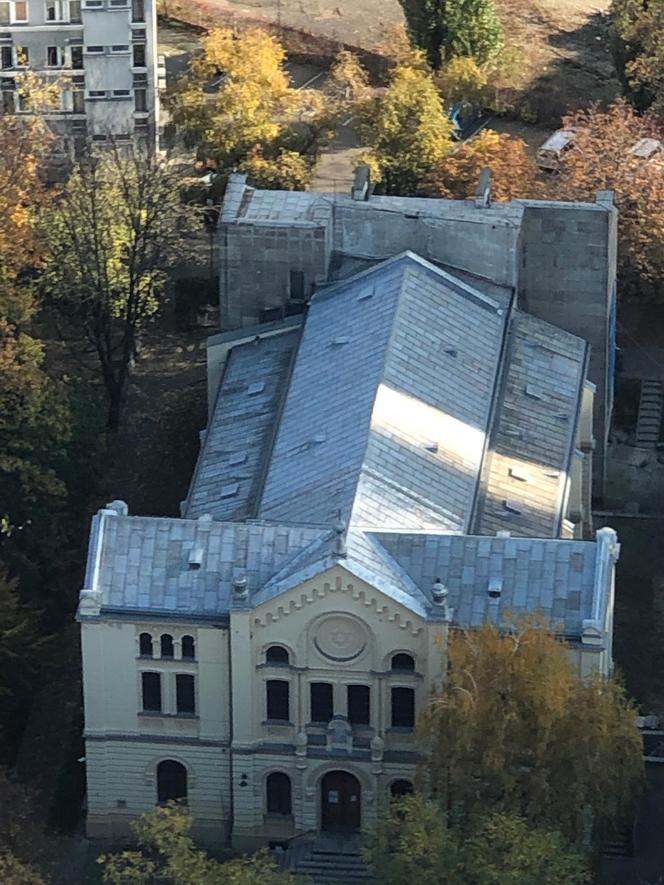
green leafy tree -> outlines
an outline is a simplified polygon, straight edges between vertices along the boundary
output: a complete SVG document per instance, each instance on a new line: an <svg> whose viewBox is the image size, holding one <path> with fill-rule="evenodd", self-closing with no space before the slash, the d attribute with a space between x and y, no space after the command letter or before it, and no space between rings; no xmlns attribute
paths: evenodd
<svg viewBox="0 0 664 885"><path fill-rule="evenodd" d="M400 0L412 42L423 50L432 69L436 70L456 56L470 56L479 64L483 64L499 51L503 43L503 30L492 0Z"/></svg>
<svg viewBox="0 0 664 885"><path fill-rule="evenodd" d="M469 833L449 826L444 811L436 802L415 795L392 803L387 814L369 838L366 856L377 881L384 885L405 885L414 881L421 885L562 885L581 885L590 881L585 863L581 855L565 843L557 831L528 827L521 819L500 814L480 819L476 829Z"/></svg>
<svg viewBox="0 0 664 885"><path fill-rule="evenodd" d="M612 0L611 13L613 28L613 39L612 44L614 60L626 94L640 112L652 106L660 116L664 107L664 2L657 0L646 2L642 0Z"/></svg>
<svg viewBox="0 0 664 885"><path fill-rule="evenodd" d="M57 198L43 215L43 235L46 249L43 285L49 300L67 321L69 334L80 335L88 342L97 358L108 399L108 428L114 431L119 425L138 344L151 318L158 312L164 297L168 270L192 249L192 236L200 226L194 209L183 204L180 197L181 178L159 157L120 149L80 162Z"/></svg>
<svg viewBox="0 0 664 885"><path fill-rule="evenodd" d="M158 881L168 885L298 885L302 880L277 870L265 853L223 863L214 860L195 845L190 835L191 819L186 809L172 804L142 815L132 825L140 850L102 856L99 861L103 868L103 881L112 885Z"/></svg>
<svg viewBox="0 0 664 885"><path fill-rule="evenodd" d="M390 83L382 95L368 101L358 110L358 128L363 144L368 147L361 159L368 164L384 192L390 194L411 195L417 192L420 183L427 173L448 154L452 147L452 127L430 74L418 68L402 66L396 68Z"/></svg>
<svg viewBox="0 0 664 885"><path fill-rule="evenodd" d="M555 827L569 840L601 841L609 827L620 824L629 813L641 787L643 771L641 738L635 724L635 710L617 681L596 676L583 681L572 668L566 646L534 619L525 619L505 633L489 623L471 634L460 630L451 636L448 649L449 666L444 690L433 698L422 718L421 733L426 755L425 771L432 790L448 810L469 826L488 813L502 813L523 818L529 825Z"/></svg>
<svg viewBox="0 0 664 885"><path fill-rule="evenodd" d="M277 40L264 31L253 29L239 35L229 28L213 28L204 40L202 52L192 63L191 70L168 100L174 122L189 144L195 147L200 160L214 163L220 171L245 170L256 185L289 189L303 188L311 176L321 145L332 137L332 122L329 116L324 95L320 91L294 88L284 67L285 50Z"/></svg>

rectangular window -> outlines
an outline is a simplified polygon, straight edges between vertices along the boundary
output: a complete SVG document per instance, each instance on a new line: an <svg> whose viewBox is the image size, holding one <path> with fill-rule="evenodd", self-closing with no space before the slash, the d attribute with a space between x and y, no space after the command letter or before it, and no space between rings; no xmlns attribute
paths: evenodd
<svg viewBox="0 0 664 885"><path fill-rule="evenodd" d="M365 685L349 685L347 688L347 697L348 719L353 725L368 725L370 721L370 687Z"/></svg>
<svg viewBox="0 0 664 885"><path fill-rule="evenodd" d="M14 11L13 20L15 23L24 22L28 22L28 4L22 0L18 0L14 4Z"/></svg>
<svg viewBox="0 0 664 885"><path fill-rule="evenodd" d="M60 107L63 112L72 112L73 108L73 96L71 90L63 90L61 93Z"/></svg>
<svg viewBox="0 0 664 885"><path fill-rule="evenodd" d="M147 90L144 88L134 89L135 107L135 112L147 112Z"/></svg>
<svg viewBox="0 0 664 885"><path fill-rule="evenodd" d="M141 22L145 21L145 15L144 0L132 0L132 21L137 22Z"/></svg>
<svg viewBox="0 0 664 885"><path fill-rule="evenodd" d="M79 89L75 89L72 93L72 107L73 113L77 114L81 114L85 113L85 100L84 91Z"/></svg>
<svg viewBox="0 0 664 885"><path fill-rule="evenodd" d="M54 46L49 46L47 49L47 67L60 67L64 65L64 50L62 47Z"/></svg>
<svg viewBox="0 0 664 885"><path fill-rule="evenodd" d="M146 48L145 44L135 44L133 47L133 67L146 67Z"/></svg>
<svg viewBox="0 0 664 885"><path fill-rule="evenodd" d="M66 0L46 0L46 13L45 17L47 22L59 22L66 21L66 14L68 11Z"/></svg>
<svg viewBox="0 0 664 885"><path fill-rule="evenodd" d="M297 270L290 270L290 298L293 300L303 301L305 297L305 285L304 272Z"/></svg>
<svg viewBox="0 0 664 885"><path fill-rule="evenodd" d="M270 680L266 682L267 692L267 720L289 721L289 682L282 680Z"/></svg>
<svg viewBox="0 0 664 885"><path fill-rule="evenodd" d="M1 103L0 108L0 112L4 114L11 114L15 113L15 103L14 92L3 90L0 94Z"/></svg>
<svg viewBox="0 0 664 885"><path fill-rule="evenodd" d="M29 63L29 51L27 47L17 46L15 50L15 65L18 67L26 67Z"/></svg>
<svg viewBox="0 0 664 885"><path fill-rule="evenodd" d="M100 54L104 53L104 46L96 45L90 45L85 47L85 52L89 54Z"/></svg>
<svg viewBox="0 0 664 885"><path fill-rule="evenodd" d="M116 44L111 46L111 53L129 53L129 44Z"/></svg>
<svg viewBox="0 0 664 885"><path fill-rule="evenodd" d="M415 723L415 693L413 689L401 687L394 687L391 691L391 723L393 727L408 728L413 730Z"/></svg>
<svg viewBox="0 0 664 885"><path fill-rule="evenodd" d="M148 712L162 712L161 686L161 677L159 673L151 672L144 672L141 674L142 682L142 710Z"/></svg>
<svg viewBox="0 0 664 885"><path fill-rule="evenodd" d="M91 90L87 93L89 98L106 98L106 91L102 90Z"/></svg>
<svg viewBox="0 0 664 885"><path fill-rule="evenodd" d="M13 50L11 46L2 46L0 49L0 68L8 69L13 67Z"/></svg>
<svg viewBox="0 0 664 885"><path fill-rule="evenodd" d="M116 97L121 98L126 97L130 97L130 90L125 90L123 89L119 90L115 89L117 90L113 90L113 96Z"/></svg>
<svg viewBox="0 0 664 885"><path fill-rule="evenodd" d="M99 9L103 8L103 0L84 0L84 9Z"/></svg>
<svg viewBox="0 0 664 885"><path fill-rule="evenodd" d="M80 23L82 19L81 18L81 4L80 0L70 0L69 5L69 18L70 22L75 23Z"/></svg>
<svg viewBox="0 0 664 885"><path fill-rule="evenodd" d="M0 2L0 25L6 25L10 24L10 6L9 2Z"/></svg>
<svg viewBox="0 0 664 885"><path fill-rule="evenodd" d="M176 705L178 714L195 715L196 710L195 705L195 684L193 675L181 674L176 674Z"/></svg>
<svg viewBox="0 0 664 885"><path fill-rule="evenodd" d="M314 722L328 723L333 717L333 685L328 683L317 682L311 684L310 688L311 708L311 721Z"/></svg>
<svg viewBox="0 0 664 885"><path fill-rule="evenodd" d="M83 46L72 46L70 50L71 54L71 65L72 69L78 70L83 69Z"/></svg>

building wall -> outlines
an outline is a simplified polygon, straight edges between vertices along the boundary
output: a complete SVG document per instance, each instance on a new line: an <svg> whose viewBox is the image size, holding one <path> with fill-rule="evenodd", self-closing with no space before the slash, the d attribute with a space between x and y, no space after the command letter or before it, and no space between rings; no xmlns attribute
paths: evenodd
<svg viewBox="0 0 664 885"><path fill-rule="evenodd" d="M617 211L610 206L545 203L526 203L521 231L518 296L519 306L524 310L584 339L590 343L589 379L597 386L594 400L594 433L596 444L593 465L597 495L602 495L606 465L606 453L612 406L612 386L613 344L610 326L610 319L615 299L615 266L617 223Z"/></svg>
<svg viewBox="0 0 664 885"><path fill-rule="evenodd" d="M220 322L222 331L256 324L261 321L261 310L279 308L286 304L291 296L291 271L303 273L304 295L310 297L316 284L325 282L330 256L328 227L325 223L310 223L290 226L265 224L221 224L220 231L219 265L220 269Z"/></svg>
<svg viewBox="0 0 664 885"><path fill-rule="evenodd" d="M84 112L75 114L68 98L59 113L48 113L56 132L83 139L86 135L99 141L109 136L133 137L152 148L157 143L158 101L156 86L156 0L144 0L143 21L130 0L123 6L110 6L111 0L101 0L101 7L88 7L83 0L79 22L70 21L70 11L75 8L64 0L59 8L63 13L63 20L46 21L44 0L28 0L28 23L13 23L8 29L0 29L7 36L0 40L0 46L27 47L29 55L29 67L66 81L74 77L73 89L85 89ZM18 67L0 69L3 93L9 94L19 72ZM47 50L49 46L60 47L64 54L61 67L47 67ZM138 114L135 109L135 90L145 88L147 112ZM145 66L134 67L133 45L145 43ZM72 69L72 46L83 46L83 69ZM103 53L90 53L86 51L89 46L104 46ZM91 97L90 91L105 91L104 97ZM112 51L112 47L126 46L128 50Z"/></svg>

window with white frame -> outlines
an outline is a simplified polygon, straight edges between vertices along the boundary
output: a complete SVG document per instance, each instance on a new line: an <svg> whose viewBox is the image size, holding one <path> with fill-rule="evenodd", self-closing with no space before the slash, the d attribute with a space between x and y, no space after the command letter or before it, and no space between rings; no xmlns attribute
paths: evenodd
<svg viewBox="0 0 664 885"><path fill-rule="evenodd" d="M24 23L28 22L28 7L27 0L0 0L0 26L18 23Z"/></svg>
<svg viewBox="0 0 664 885"><path fill-rule="evenodd" d="M65 48L60 46L48 46L46 53L46 63L47 67L63 67L65 63Z"/></svg>
<svg viewBox="0 0 664 885"><path fill-rule="evenodd" d="M46 0L45 5L45 18L47 22L64 22L68 21L69 7L67 0Z"/></svg>
<svg viewBox="0 0 664 885"><path fill-rule="evenodd" d="M0 69L11 69L14 65L14 58L13 47L10 45L5 45L0 47Z"/></svg>

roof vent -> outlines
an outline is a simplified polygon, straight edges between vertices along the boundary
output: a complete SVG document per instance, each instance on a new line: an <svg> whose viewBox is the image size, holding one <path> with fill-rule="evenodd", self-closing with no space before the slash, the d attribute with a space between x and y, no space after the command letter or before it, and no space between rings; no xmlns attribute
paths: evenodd
<svg viewBox="0 0 664 885"><path fill-rule="evenodd" d="M233 466L239 465L245 463L247 459L247 454L244 452L237 452L231 454L229 460L229 464Z"/></svg>
<svg viewBox="0 0 664 885"><path fill-rule="evenodd" d="M504 510L510 513L518 515L522 515L522 510L513 502L507 499L503 501L503 506Z"/></svg>
<svg viewBox="0 0 664 885"><path fill-rule="evenodd" d="M331 342L332 346L340 346L348 344L350 341L350 336L337 336Z"/></svg>
<svg viewBox="0 0 664 885"><path fill-rule="evenodd" d="M509 467L509 476L519 481L524 482L529 482L530 476L526 470L516 466Z"/></svg>
<svg viewBox="0 0 664 885"><path fill-rule="evenodd" d="M265 382L256 382L258 383L253 383L248 386L247 390L247 394L250 396L256 395L264 391L265 387Z"/></svg>
<svg viewBox="0 0 664 885"><path fill-rule="evenodd" d="M545 398L542 390L538 387L531 383L527 383L525 390L526 395L534 399L541 400Z"/></svg>
<svg viewBox="0 0 664 885"><path fill-rule="evenodd" d="M222 486L220 492L220 498L228 498L233 497L237 495L239 491L239 483L233 483Z"/></svg>
<svg viewBox="0 0 664 885"><path fill-rule="evenodd" d="M424 442L424 448L428 451L434 453L438 453L438 442L434 440L429 440Z"/></svg>
<svg viewBox="0 0 664 885"><path fill-rule="evenodd" d="M448 594L448 590L439 577L437 577L432 587L432 600L437 605L444 605L446 602Z"/></svg>
<svg viewBox="0 0 664 885"><path fill-rule="evenodd" d="M370 290L367 290L360 293L357 298L357 302L361 302L366 301L372 298L374 294L374 289Z"/></svg>
<svg viewBox="0 0 664 885"><path fill-rule="evenodd" d="M236 596L245 596L247 592L247 579L245 573L239 573L234 576L233 581L233 590Z"/></svg>
<svg viewBox="0 0 664 885"><path fill-rule="evenodd" d="M199 570L202 564L204 552L202 546L196 544L190 551L188 559L188 565L190 570Z"/></svg>
<svg viewBox="0 0 664 885"><path fill-rule="evenodd" d="M489 579L488 590L488 596L492 599L498 599L501 597L503 584L503 579L500 577L492 577Z"/></svg>
<svg viewBox="0 0 664 885"><path fill-rule="evenodd" d="M458 357L458 349L455 347L445 347L444 349L444 353L452 357Z"/></svg>
<svg viewBox="0 0 664 885"><path fill-rule="evenodd" d="M313 436L311 442L315 444L320 444L324 443L327 439L326 433L318 433Z"/></svg>
<svg viewBox="0 0 664 885"><path fill-rule="evenodd" d="M496 538L506 539L511 537L511 532L508 530L498 530L496 533Z"/></svg>
<svg viewBox="0 0 664 885"><path fill-rule="evenodd" d="M199 516L197 520L199 524L208 524L212 523L213 519L212 514L208 513L204 513Z"/></svg>

